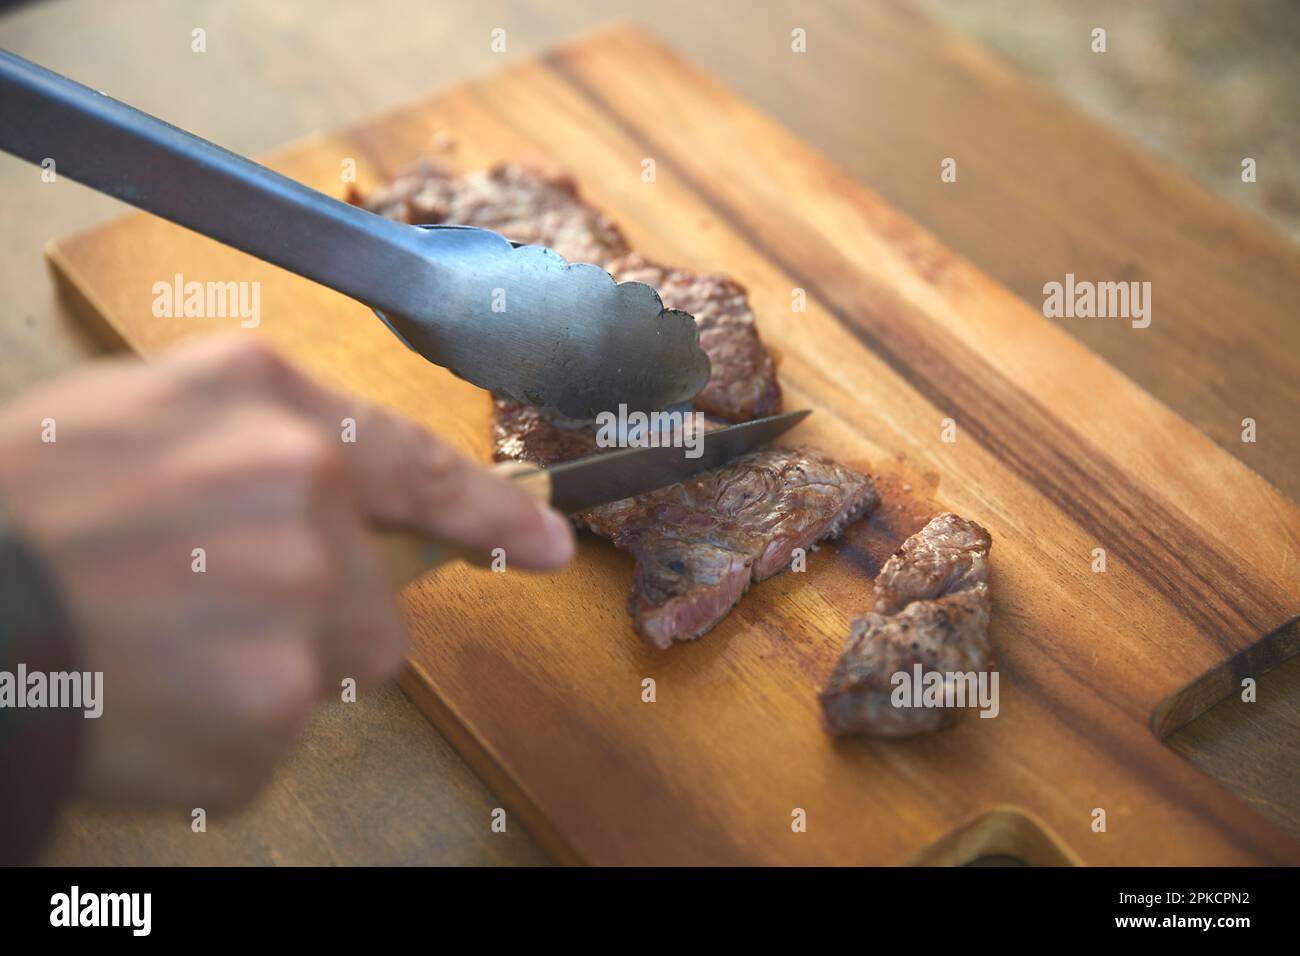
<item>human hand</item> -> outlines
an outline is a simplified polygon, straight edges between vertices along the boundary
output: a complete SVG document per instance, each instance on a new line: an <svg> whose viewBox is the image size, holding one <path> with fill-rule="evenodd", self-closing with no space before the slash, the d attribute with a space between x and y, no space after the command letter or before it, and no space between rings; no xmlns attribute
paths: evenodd
<svg viewBox="0 0 1300 956"><path fill-rule="evenodd" d="M371 530L382 526L426 535L470 555L503 548L516 568L547 569L566 564L573 552L569 521L458 454L435 435L387 411L326 391L261 346L208 339L148 365L129 360L107 360L33 392L0 411L0 498L62 592L79 643L79 669L104 673L104 716L88 722L85 787L99 796L210 807L241 803L263 783L318 701L349 676L364 686L394 675L405 655L405 633ZM356 444L341 441L343 418L355 419ZM55 442L41 441L46 422L53 422ZM194 570L201 547L205 571Z"/></svg>

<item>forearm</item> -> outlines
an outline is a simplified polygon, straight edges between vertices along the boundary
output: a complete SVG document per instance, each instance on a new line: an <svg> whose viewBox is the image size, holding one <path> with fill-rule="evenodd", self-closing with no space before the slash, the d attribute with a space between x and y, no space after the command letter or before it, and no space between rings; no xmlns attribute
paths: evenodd
<svg viewBox="0 0 1300 956"><path fill-rule="evenodd" d="M76 666L72 636L54 584L14 526L0 500L0 865L27 862L52 824L59 807L72 787L83 716L81 709L51 706L60 702L43 699L44 706L28 706L29 681L19 682L19 673L47 675L72 672Z"/></svg>

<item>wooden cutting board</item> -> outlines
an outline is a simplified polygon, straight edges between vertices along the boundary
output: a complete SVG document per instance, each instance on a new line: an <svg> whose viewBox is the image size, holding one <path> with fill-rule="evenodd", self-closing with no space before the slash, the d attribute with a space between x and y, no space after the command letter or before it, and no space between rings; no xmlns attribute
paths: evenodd
<svg viewBox="0 0 1300 956"><path fill-rule="evenodd" d="M413 645L403 686L534 834L562 859L598 863L838 863L958 862L1003 852L1037 863L1219 864L1300 861L1297 844L1161 744L1158 739L1298 648L1294 622L1300 612L1300 509L1076 341L1059 324L1090 319L1049 320L935 241L809 147L640 30L622 25L361 124L290 145L266 159L282 172L342 196L341 170L354 161L363 191L425 154L465 170L504 160L542 163L574 173L586 195L616 218L637 250L670 264L729 273L747 286L765 339L779 357L787 405L817 411L793 436L877 475L885 500L878 514L810 556L807 569L759 584L718 628L697 643L657 653L634 639L624 608L632 561L601 540L585 540L571 569L549 577L445 567L405 592ZM490 404L483 393L412 355L361 305L149 216L133 214L49 246L55 276L71 305L146 356L191 337L229 331L269 342L319 380L402 411L486 461ZM992 531L993 632L1002 686L997 719L966 718L948 732L905 741L831 740L820 731L815 695L837 657L850 620L871 604L870 581L885 556L938 509L974 518ZM261 326L241 331L235 319L155 319L152 286L179 273L188 279L261 282ZM644 679L655 679L655 702L642 701ZM1106 571L1093 571L1096 548L1105 549ZM1152 330L1133 330L1134 349Z"/></svg>

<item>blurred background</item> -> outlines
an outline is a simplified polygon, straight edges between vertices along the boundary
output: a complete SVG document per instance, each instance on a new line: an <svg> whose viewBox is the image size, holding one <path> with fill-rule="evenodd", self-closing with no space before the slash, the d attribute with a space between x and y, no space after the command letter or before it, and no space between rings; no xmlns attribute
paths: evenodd
<svg viewBox="0 0 1300 956"><path fill-rule="evenodd" d="M1295 370L1300 227L1300 4L1292 0L982 0L848 0L732 2L595 0L276 0L0 0L0 45L244 154L257 154L319 129L340 126L539 51L615 19L638 20L836 161L889 201L1037 307L1044 277L1070 272L1156 280L1160 332L1142 339L1142 350L1119 325L1077 324L1068 329L1293 497L1300 493L1300 439L1293 424L1300 386ZM397 690L389 687L348 711L326 709L290 765L254 809L193 842L185 819L78 806L70 812L48 859L73 863L543 862L525 833L489 840L480 825L495 799ZM42 244L122 212L121 204L79 187L41 190L32 167L0 156L0 401L104 349L57 304L43 269ZM1300 835L1300 657L1270 672L1274 684L1250 717L1222 704L1179 732L1169 743L1275 820ZM1291 423L1292 439L1243 448L1237 435L1243 408L1268 409ZM937 162L949 154L962 159L958 188L940 191ZM807 56L790 58L792 27L808 31ZM1241 182L1242 157L1257 161L1258 182ZM489 50L490 30L507 29L506 51ZM1105 54L1090 50L1095 27L1108 31ZM190 51L195 28L206 30L205 54Z"/></svg>
<svg viewBox="0 0 1300 956"><path fill-rule="evenodd" d="M915 5L936 19L983 42L1060 96L1165 158L1178 163L1229 200L1262 215L1296 241L1300 239L1300 4L1289 0L1147 0L1141 3L1107 0L1080 3L1061 0L914 0ZM1248 153L1271 171L1259 189L1242 190L1239 162L1248 143ZM1109 41L1103 70L1087 44L1062 44L1061 37L1086 36L1098 25L1107 27Z"/></svg>

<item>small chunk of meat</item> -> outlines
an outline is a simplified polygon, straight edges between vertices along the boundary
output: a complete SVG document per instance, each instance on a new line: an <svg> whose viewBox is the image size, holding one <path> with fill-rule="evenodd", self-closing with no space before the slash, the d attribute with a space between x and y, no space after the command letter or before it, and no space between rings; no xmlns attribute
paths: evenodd
<svg viewBox="0 0 1300 956"><path fill-rule="evenodd" d="M462 224L492 230L520 243L549 247L570 262L604 265L627 252L627 242L619 229L606 215L582 200L571 177L515 164L499 164L488 169L456 175L435 163L425 161L361 199L354 195L351 199L369 210L399 221L417 224Z"/></svg>
<svg viewBox="0 0 1300 956"><path fill-rule="evenodd" d="M848 641L820 698L827 729L834 734L862 733L883 737L905 737L941 728L956 720L961 711L945 707L897 707L892 700L895 673L913 674L918 663L923 671L953 675L985 672L993 665L992 651L988 633L991 605L988 583L988 555L992 540L985 529L950 512L938 515L912 537L886 563L876 578L874 610L852 623Z"/></svg>
<svg viewBox="0 0 1300 956"><path fill-rule="evenodd" d="M883 566L876 579L874 609L878 614L893 614L915 601L929 601L987 584L988 572L987 559L992 540L985 529L952 513L943 513L933 517L922 530L908 538L903 545Z"/></svg>

